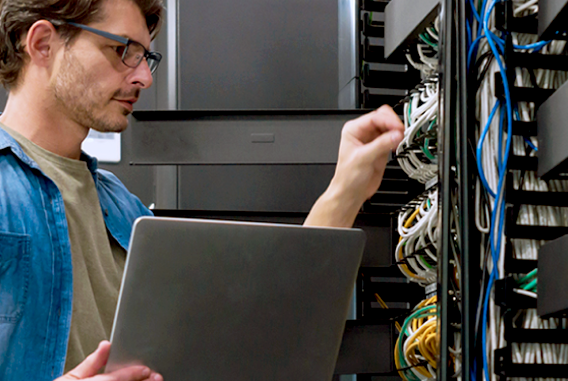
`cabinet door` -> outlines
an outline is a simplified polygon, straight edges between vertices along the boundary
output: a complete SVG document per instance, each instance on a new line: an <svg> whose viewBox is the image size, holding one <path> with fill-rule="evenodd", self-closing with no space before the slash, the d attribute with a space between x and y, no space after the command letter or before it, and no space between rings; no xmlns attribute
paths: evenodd
<svg viewBox="0 0 568 381"><path fill-rule="evenodd" d="M250 0L237 2L224 0L185 0L179 2L179 37L178 44L180 109L207 110L337 108L339 88L338 77L338 0Z"/></svg>

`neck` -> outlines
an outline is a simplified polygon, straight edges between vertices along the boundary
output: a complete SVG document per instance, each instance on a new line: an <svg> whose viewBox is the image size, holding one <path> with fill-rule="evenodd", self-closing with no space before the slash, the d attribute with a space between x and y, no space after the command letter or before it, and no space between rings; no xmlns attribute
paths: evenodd
<svg viewBox="0 0 568 381"><path fill-rule="evenodd" d="M76 123L60 111L56 101L43 96L37 91L31 91L24 86L10 93L5 109L0 118L0 122L19 133L37 145L60 156L78 160L81 154L81 144L88 134L89 129Z"/></svg>

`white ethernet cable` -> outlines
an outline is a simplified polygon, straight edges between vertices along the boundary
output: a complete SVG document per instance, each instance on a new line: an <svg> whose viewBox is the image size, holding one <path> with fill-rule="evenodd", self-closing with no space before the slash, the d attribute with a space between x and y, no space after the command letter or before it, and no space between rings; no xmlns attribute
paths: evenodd
<svg viewBox="0 0 568 381"><path fill-rule="evenodd" d="M529 344L512 344L514 361L518 363L568 364L568 345L538 344ZM527 225L568 226L568 208L559 208L542 206L522 205L517 223ZM499 112L491 125L484 145L482 161L486 178L491 189L497 189L497 153L503 148L499 146ZM498 68L494 59L477 94L477 115L481 128L485 126L496 100L494 78ZM488 336L487 347L490 369L493 368L493 353L495 349L505 346L503 331L504 324L499 307L495 305L493 299L489 305ZM543 191L568 191L567 181L554 181L544 182L538 179L534 172L526 172L522 178L521 171L513 171L513 187L517 189ZM556 319L544 320L537 317L535 309L521 311L515 320L516 326L527 328L544 328L567 327L566 319ZM489 234L488 216L493 207L494 199L487 195L489 204L483 201L481 184L478 180L476 187L476 225L483 234ZM535 70L533 80L539 88L557 88L568 79L567 73L547 70ZM512 240L515 257L519 259L537 259L539 248L543 242L532 240ZM532 14L538 11L538 1L514 1L514 12L516 16ZM522 156L527 154L534 156L537 152L528 149L525 139L521 137L513 137L512 151L514 155ZM534 105L522 102L518 104L519 120L534 121L535 113ZM542 49L541 54L566 54L566 41L553 41ZM530 73L525 69L516 69L516 86L533 86ZM534 36L513 33L514 44L523 45L537 42ZM503 238L499 266L499 278L504 276L503 262L504 256L504 240ZM486 42L481 42L478 56L482 56L489 49ZM538 142L533 136L529 142L536 147ZM497 376L491 372L491 380L497 380ZM488 261L489 272L492 268L492 261ZM507 138L506 132L502 136L503 143ZM524 293L529 296L536 296L529 293Z"/></svg>

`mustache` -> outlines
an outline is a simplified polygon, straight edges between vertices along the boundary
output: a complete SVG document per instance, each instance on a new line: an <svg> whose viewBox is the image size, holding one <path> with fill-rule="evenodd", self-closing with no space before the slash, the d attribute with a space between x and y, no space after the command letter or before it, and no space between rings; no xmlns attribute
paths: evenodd
<svg viewBox="0 0 568 381"><path fill-rule="evenodd" d="M118 90L114 93L113 98L126 99L134 98L138 99L140 95L140 89L136 89L129 91L124 91L122 89Z"/></svg>

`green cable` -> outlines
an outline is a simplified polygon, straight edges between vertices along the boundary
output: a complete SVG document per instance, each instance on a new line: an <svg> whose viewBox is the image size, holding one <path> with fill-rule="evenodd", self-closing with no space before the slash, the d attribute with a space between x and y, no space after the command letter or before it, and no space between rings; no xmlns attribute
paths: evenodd
<svg viewBox="0 0 568 381"><path fill-rule="evenodd" d="M427 306L420 309L414 312L405 320L401 329L400 335L405 335L410 336L406 330L410 321L415 318L421 318L426 317L433 316L437 314L437 312L426 312L436 308L436 306ZM402 336L398 341L398 347L399 355L401 366L401 368L406 368L408 365L404 358L404 354L402 348ZM409 373L412 377L412 381L420 381L415 375L411 372ZM410 381L411 377L407 377ZM405 373L408 371L404 371Z"/></svg>
<svg viewBox="0 0 568 381"><path fill-rule="evenodd" d="M406 330L408 323L414 318L418 319L419 318L423 318L436 315L436 312L431 313L412 315L404 322L401 332L406 332L406 336L410 336ZM399 345L398 347L401 366L403 368L409 367L405 360L402 345L402 340L399 339ZM419 381L415 374L409 370L405 370L402 372L406 373L408 378L414 381ZM436 306L429 306L431 307L426 307L416 312L417 313L422 312L423 309L427 309L432 310ZM409 375L412 377L408 377Z"/></svg>
<svg viewBox="0 0 568 381"><path fill-rule="evenodd" d="M535 288L536 288L537 284L537 279L534 279L529 283L521 287L521 288L525 290L529 290Z"/></svg>
<svg viewBox="0 0 568 381"><path fill-rule="evenodd" d="M435 159L435 158L428 149L426 143L425 145L420 147L423 153L432 161L436 160ZM416 137L420 137L420 130L418 130L416 134ZM429 138L424 140L428 140L429 142Z"/></svg>
<svg viewBox="0 0 568 381"><path fill-rule="evenodd" d="M426 32L421 33L420 36L424 39L425 43L426 41L432 43L436 43L436 42L432 40L430 35Z"/></svg>
<svg viewBox="0 0 568 381"><path fill-rule="evenodd" d="M434 269L434 267L433 267L426 261L422 255L419 255L418 258L420 258L423 264L430 269Z"/></svg>
<svg viewBox="0 0 568 381"><path fill-rule="evenodd" d="M533 277L537 275L537 273L538 269L535 269L533 270L523 277L519 279L518 283L521 284L527 281Z"/></svg>
<svg viewBox="0 0 568 381"><path fill-rule="evenodd" d="M427 130L428 130L428 131L432 129L435 124L436 126L437 121L437 117L433 119L430 124Z"/></svg>
<svg viewBox="0 0 568 381"><path fill-rule="evenodd" d="M421 145L421 149L423 153L424 153L426 157L432 161L434 161L436 158L432 154L426 147L422 146ZM425 141L427 140L429 139L425 139Z"/></svg>
<svg viewBox="0 0 568 381"><path fill-rule="evenodd" d="M426 138L424 142L424 146L420 148L422 148L422 150L426 156L426 157L432 161L433 161L436 159L434 155L432 154L428 148L429 143L430 139L428 138ZM436 117L430 124L427 130L431 130L432 128L436 123Z"/></svg>
<svg viewBox="0 0 568 381"><path fill-rule="evenodd" d="M438 45L431 41L430 40L429 38L422 34L419 35L420 39L433 48L438 48Z"/></svg>

